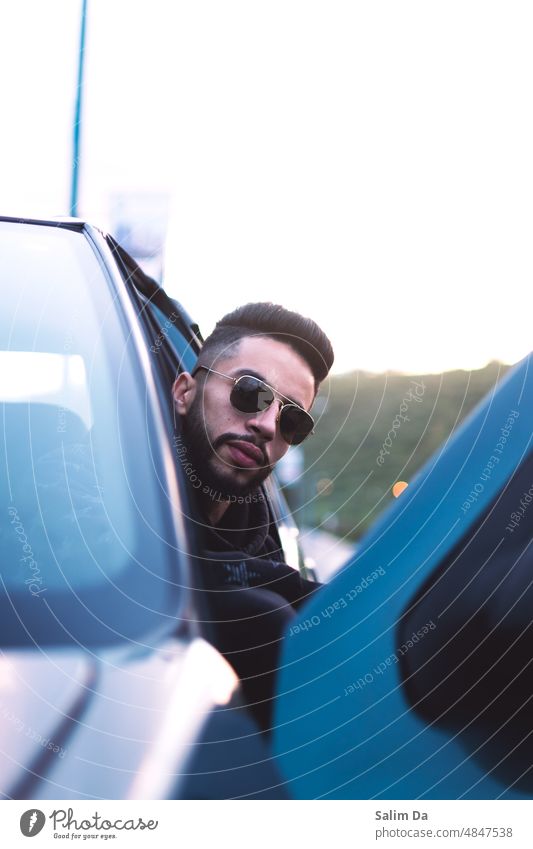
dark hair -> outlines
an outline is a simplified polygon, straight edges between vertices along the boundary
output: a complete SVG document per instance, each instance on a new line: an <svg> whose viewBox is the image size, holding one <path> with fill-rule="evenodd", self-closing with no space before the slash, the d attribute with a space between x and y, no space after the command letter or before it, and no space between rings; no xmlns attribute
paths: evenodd
<svg viewBox="0 0 533 849"><path fill-rule="evenodd" d="M265 336L280 341L289 346L304 359L309 366L315 379L315 391L327 375L333 363L334 353L329 339L314 321L279 305L268 302L250 303L238 308L218 321L213 331L204 342L198 362L203 365L211 366L217 357L230 353L229 349L243 338L249 336Z"/></svg>

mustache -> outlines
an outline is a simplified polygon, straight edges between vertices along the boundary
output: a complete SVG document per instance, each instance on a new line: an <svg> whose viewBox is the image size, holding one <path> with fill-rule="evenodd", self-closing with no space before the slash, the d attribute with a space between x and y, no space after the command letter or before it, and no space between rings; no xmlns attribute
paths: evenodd
<svg viewBox="0 0 533 849"><path fill-rule="evenodd" d="M249 443L258 448L262 453L263 461L263 465L268 466L268 460L264 448L264 442L259 442L250 435L244 435L228 432L221 435L214 440L213 445L213 450L217 450L222 445L227 442L239 441Z"/></svg>

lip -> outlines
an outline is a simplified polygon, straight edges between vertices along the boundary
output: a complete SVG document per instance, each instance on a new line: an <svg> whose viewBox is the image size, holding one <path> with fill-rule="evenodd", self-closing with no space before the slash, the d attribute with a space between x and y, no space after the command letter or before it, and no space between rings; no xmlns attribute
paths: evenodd
<svg viewBox="0 0 533 849"><path fill-rule="evenodd" d="M264 465L264 455L262 450L256 446L248 442L240 441L227 442L227 444L235 464L236 465L248 468Z"/></svg>

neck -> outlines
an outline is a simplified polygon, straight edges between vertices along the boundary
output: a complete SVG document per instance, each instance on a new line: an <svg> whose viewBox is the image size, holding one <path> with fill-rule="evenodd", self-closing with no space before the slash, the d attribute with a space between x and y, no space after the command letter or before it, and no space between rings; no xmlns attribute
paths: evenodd
<svg viewBox="0 0 533 849"><path fill-rule="evenodd" d="M203 504L204 510L211 525L215 527L219 524L230 505L229 501L214 501L207 496Z"/></svg>
<svg viewBox="0 0 533 849"><path fill-rule="evenodd" d="M231 502L218 493L216 498L210 497L209 492L205 493L201 490L196 490L194 496L201 511L210 526L215 527L220 523L227 510L229 509Z"/></svg>

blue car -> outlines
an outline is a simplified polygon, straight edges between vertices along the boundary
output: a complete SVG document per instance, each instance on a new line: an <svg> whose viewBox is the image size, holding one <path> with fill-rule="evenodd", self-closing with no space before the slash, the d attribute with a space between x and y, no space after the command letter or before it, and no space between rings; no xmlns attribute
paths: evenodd
<svg viewBox="0 0 533 849"><path fill-rule="evenodd" d="M1 408L0 637L0 790L4 798L286 798L288 794L263 735L243 700L235 672L213 645L207 606L203 603L194 562L200 543L176 449L177 439L170 388L178 370L193 365L202 339L181 305L170 300L114 241L81 221L32 221L0 219L2 299L0 361ZM286 554L298 567L294 533L279 491L270 483L266 493L282 539L291 542Z"/></svg>

